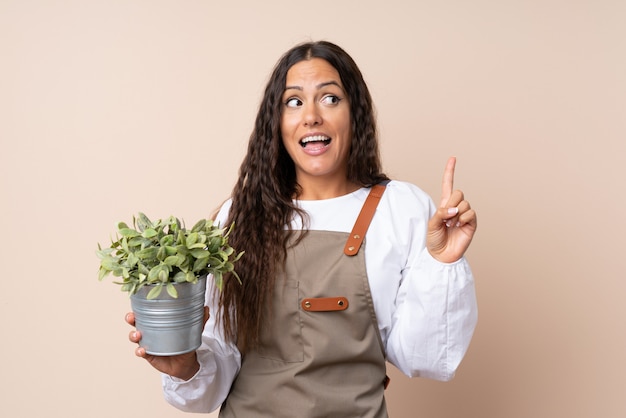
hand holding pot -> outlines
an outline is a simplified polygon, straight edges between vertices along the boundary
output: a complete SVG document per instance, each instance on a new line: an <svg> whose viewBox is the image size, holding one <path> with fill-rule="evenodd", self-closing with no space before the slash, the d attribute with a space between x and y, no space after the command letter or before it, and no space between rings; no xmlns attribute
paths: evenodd
<svg viewBox="0 0 626 418"><path fill-rule="evenodd" d="M199 368L195 351L183 354L171 356L158 356L147 354L143 347L137 347L135 351L136 355L145 359L157 370L168 375L179 378L184 380L188 380L196 374ZM139 330L134 330L129 333L129 340L134 343L138 344L141 339L141 334ZM130 312L125 317L126 322L134 327L135 319L134 313ZM209 308L204 306L204 321L205 325L209 317Z"/></svg>

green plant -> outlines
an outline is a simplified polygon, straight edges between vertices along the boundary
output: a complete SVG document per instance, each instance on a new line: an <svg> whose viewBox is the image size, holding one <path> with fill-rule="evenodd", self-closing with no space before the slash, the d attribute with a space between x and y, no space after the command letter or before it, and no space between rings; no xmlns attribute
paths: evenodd
<svg viewBox="0 0 626 418"><path fill-rule="evenodd" d="M97 254L100 259L99 281L110 274L123 278L121 282L113 282L122 286L121 290L133 294L146 285L154 286L147 295L148 300L156 298L164 288L175 299L178 295L174 283L196 283L199 277L212 273L217 287L221 290L223 285L223 275L230 272L241 282L234 268L234 263L240 259L244 252L237 253L228 244L228 236L234 225L229 228L220 228L211 220L200 220L189 231L179 219L172 216L164 220L159 219L153 222L143 213L139 213L137 218L133 216L133 229L123 222L117 223L118 235L108 248L102 248L99 243Z"/></svg>

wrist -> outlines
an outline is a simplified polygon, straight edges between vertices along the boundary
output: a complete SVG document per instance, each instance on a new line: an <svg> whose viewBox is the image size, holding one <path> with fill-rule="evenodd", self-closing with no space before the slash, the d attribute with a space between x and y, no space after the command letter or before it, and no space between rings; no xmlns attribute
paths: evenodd
<svg viewBox="0 0 626 418"><path fill-rule="evenodd" d="M190 361L187 366L183 368L180 372L177 373L173 376L182 380L187 381L193 378L197 374L200 369L200 365L198 361L197 362L197 357L196 352L193 352Z"/></svg>

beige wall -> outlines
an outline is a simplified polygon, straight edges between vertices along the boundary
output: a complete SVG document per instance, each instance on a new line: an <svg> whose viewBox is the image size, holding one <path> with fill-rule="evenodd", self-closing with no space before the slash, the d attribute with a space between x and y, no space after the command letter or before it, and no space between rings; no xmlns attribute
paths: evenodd
<svg viewBox="0 0 626 418"><path fill-rule="evenodd" d="M468 255L476 275L481 316L475 337L455 380L449 383L407 379L394 372L388 395L392 416L453 418L625 417L624 382L626 342L624 187L626 146L626 2L621 0L539 1L360 1L326 0L304 3L289 1L88 1L0 0L0 158L2 295L0 299L1 417L40 417L52 412L69 417L183 417L161 399L159 375L135 356L122 318L130 303L115 285L97 282L96 242L106 243L117 222L141 210L156 218L175 214L191 222L208 214L230 192L265 80L279 55L298 41L328 39L345 47L361 66L378 106L385 167L394 178L413 181L438 198L440 175L448 155L458 155L457 181L479 213L479 232Z"/></svg>

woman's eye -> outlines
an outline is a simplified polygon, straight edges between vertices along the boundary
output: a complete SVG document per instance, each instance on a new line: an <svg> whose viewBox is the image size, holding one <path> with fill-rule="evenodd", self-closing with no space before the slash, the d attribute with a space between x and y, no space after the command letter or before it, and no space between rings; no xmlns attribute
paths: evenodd
<svg viewBox="0 0 626 418"><path fill-rule="evenodd" d="M339 103L341 99L338 97L334 95L328 95L323 97L322 101L324 104L331 105Z"/></svg>
<svg viewBox="0 0 626 418"><path fill-rule="evenodd" d="M289 107L297 107L301 105L302 105L302 101L296 98L289 98L285 103L286 106Z"/></svg>

